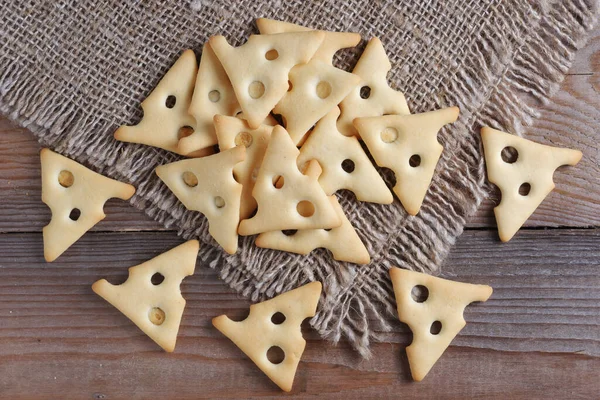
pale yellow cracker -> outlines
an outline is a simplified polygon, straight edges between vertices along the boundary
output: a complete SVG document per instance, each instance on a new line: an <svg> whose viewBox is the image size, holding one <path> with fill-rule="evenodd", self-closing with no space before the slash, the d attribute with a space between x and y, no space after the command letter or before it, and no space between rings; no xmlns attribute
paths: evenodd
<svg viewBox="0 0 600 400"><path fill-rule="evenodd" d="M240 201L242 185L234 180L233 173L234 166L245 159L245 146L240 146L204 158L184 160L156 167L156 173L184 205L187 209L200 212L205 215L209 223L209 233L223 248L227 252L231 254L236 252L238 244L237 228L239 223Z"/></svg>
<svg viewBox="0 0 600 400"><path fill-rule="evenodd" d="M215 36L210 38L210 44L225 69L235 91L237 99L251 128L257 128L286 93L288 89L288 75L293 66L308 62L316 51L323 40L324 34L320 32L299 32L297 33L286 33L271 35L251 35L247 42L242 46L235 48L229 45L223 36Z"/></svg>
<svg viewBox="0 0 600 400"><path fill-rule="evenodd" d="M257 200L258 210L254 217L241 221L238 232L243 236L276 230L301 229L334 228L341 225L341 221L336 213L331 199L326 196L319 184L317 176L302 174L296 164L299 152L288 134L282 126L276 126L273 130L253 191L253 197Z"/></svg>
<svg viewBox="0 0 600 400"><path fill-rule="evenodd" d="M317 248L325 248L331 251L333 258L337 260L359 264L368 264L370 261L370 255L351 224L345 215L335 196L335 206L337 214L342 221L342 226L328 230L323 229L303 230L288 232L276 231L266 232L259 235L255 242L258 247L267 248L291 252L305 255Z"/></svg>
<svg viewBox="0 0 600 400"><path fill-rule="evenodd" d="M332 65L333 56L336 52L345 48L355 47L359 43L361 38L360 34L351 32L341 32L321 31L326 34L323 41L312 59L317 59ZM263 18L257 18L256 23L261 34L273 34L291 32L297 32L312 31L313 29L287 22Z"/></svg>
<svg viewBox="0 0 600 400"><path fill-rule="evenodd" d="M355 118L380 116L390 114L400 114L405 115L410 113L404 94L389 87L386 76L392 67L381 42L378 38L373 38L369 42L352 72L361 78L361 82L340 104L341 114L338 124L338 130L347 136L359 135L352 123Z"/></svg>
<svg viewBox="0 0 600 400"><path fill-rule="evenodd" d="M216 317L212 320L213 325L239 348L275 383L283 390L287 392L291 391L294 378L298 365L306 345L306 341L302 338L301 325L304 319L314 316L320 295L322 287L321 282L313 282L280 295L270 300L251 305L249 315L244 321L234 322L224 315ZM278 363L271 362L267 355L268 351L274 347L278 348L284 352L284 359Z"/></svg>
<svg viewBox="0 0 600 400"><path fill-rule="evenodd" d="M399 319L408 325L412 332L413 337L412 342L406 349L412 376L415 381L420 381L424 378L446 349L454 338L466 324L463 314L465 307L473 302L478 301L485 302L491 295L493 290L490 286L469 284L451 281L416 272L392 267L390 273L397 304Z"/></svg>
<svg viewBox="0 0 600 400"><path fill-rule="evenodd" d="M180 291L180 284L185 277L194 273L199 244L198 240L190 240L142 264L129 268L129 275L127 281L119 285L113 285L104 279L95 282L92 286L93 291L115 307L126 316L146 334L167 352L172 352L175 347L179 327L186 302Z"/></svg>
<svg viewBox="0 0 600 400"><path fill-rule="evenodd" d="M330 195L341 189L346 189L355 193L357 200L386 204L392 203L393 197L390 191L362 148L357 138L353 136L349 137L343 135L337 129L336 122L340 112L338 107L334 107L328 114L319 121L306 141L301 147L298 159L298 165L302 167L309 160L316 159L324 171L319 178L319 182L326 194Z"/></svg>
<svg viewBox="0 0 600 400"><path fill-rule="evenodd" d="M241 195L240 220L248 218L256 209L257 205L256 201L252 195L253 188L273 129L273 125L261 125L258 129L253 129L249 127L246 121L235 117L217 115L214 118L214 123L218 139L219 147L222 151L241 145L246 146L246 156L244 160L234 166L233 171L235 178L243 187Z"/></svg>
<svg viewBox="0 0 600 400"><path fill-rule="evenodd" d="M208 42L204 46L195 84L193 96L189 108L189 112L195 119L195 132L179 140L178 149L181 154L186 154L218 144L213 121L213 116L218 115L235 116L240 109L232 87L226 73L210 45Z"/></svg>
<svg viewBox="0 0 600 400"><path fill-rule="evenodd" d="M196 79L197 69L195 54L192 50L186 50L161 80L153 91L141 104L144 114L142 119L136 126L122 126L115 131L114 138L120 141L149 145L184 155L178 148L179 139L193 133L195 128L195 119L188 111L194 89L194 83Z"/></svg>
<svg viewBox="0 0 600 400"><path fill-rule="evenodd" d="M118 198L127 201L135 192L135 188L131 185L105 177L71 160L48 149L42 149L40 154L41 162L42 188L42 201L50 208L52 215L50 223L43 228L44 256L47 262L53 261L58 257L90 229L105 217L103 207L106 201L111 198Z"/></svg>
<svg viewBox="0 0 600 400"><path fill-rule="evenodd" d="M548 146L537 143L497 130L487 127L483 127L481 132L487 169L488 180L499 187L502 196L500 204L494 209L500 238L503 242L509 241L541 203L550 192L554 189L553 174L558 167L564 165L576 165L582 157L582 153L577 150ZM516 161L507 156L507 161L503 160L502 153L505 148L507 152L510 147L513 153L516 149Z"/></svg>
<svg viewBox="0 0 600 400"><path fill-rule="evenodd" d="M411 215L417 214L421 206L433 177L434 172L443 148L437 139L437 133L444 125L455 122L458 117L459 111L458 107L452 107L424 113L408 115L392 115L377 117L368 117L355 119L354 123L375 161L379 166L390 168L396 175L396 184L393 189L407 212Z"/></svg>
<svg viewBox="0 0 600 400"><path fill-rule="evenodd" d="M297 146L301 143L313 125L340 103L361 80L358 76L338 69L322 61L313 59L309 63L295 66L289 73L290 89L272 111L276 114L281 114L283 118L285 127Z"/></svg>

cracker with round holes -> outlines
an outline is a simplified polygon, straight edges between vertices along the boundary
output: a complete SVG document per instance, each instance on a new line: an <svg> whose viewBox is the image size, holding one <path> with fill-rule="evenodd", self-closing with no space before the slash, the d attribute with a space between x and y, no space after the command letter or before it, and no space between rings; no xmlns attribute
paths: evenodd
<svg viewBox="0 0 600 400"><path fill-rule="evenodd" d="M220 150L226 150L241 145L246 147L246 156L244 160L234 166L233 173L237 181L242 184L241 200L240 207L240 220L248 218L254 211L257 206L256 201L252 195L254 184L270 138L274 126L262 124L259 128L255 129L250 128L245 120L234 117L215 115L214 122Z"/></svg>
<svg viewBox="0 0 600 400"><path fill-rule="evenodd" d="M393 115L374 117L356 118L354 124L367 146L375 161L379 166L390 168L396 175L396 184L393 189L407 212L411 215L417 215L431 182L437 164L443 148L437 139L437 133L444 125L455 122L458 117L459 111L458 107L452 107L423 113L408 115Z"/></svg>
<svg viewBox="0 0 600 400"><path fill-rule="evenodd" d="M213 318L212 322L215 327L228 338L241 350L276 384L283 390L290 392L298 365L307 343L302 336L301 327L303 320L315 315L322 287L321 282L313 282L280 295L270 300L251 305L249 315L245 320L238 322L233 321L224 315ZM271 362L266 354L273 347L283 351L284 357L282 361L278 363Z"/></svg>
<svg viewBox="0 0 600 400"><path fill-rule="evenodd" d="M391 88L387 82L387 74L392 67L380 40L375 37L370 40L352 72L361 78L359 85L340 103L341 113L338 123L338 130L347 136L360 136L353 124L353 119L361 117L371 117L389 114L398 114L405 115L410 113L404 94Z"/></svg>
<svg viewBox="0 0 600 400"><path fill-rule="evenodd" d="M296 164L299 152L289 135L284 128L278 125L274 128L258 174L252 194L259 206L255 217L241 221L238 232L245 236L274 230L332 228L340 226L341 222L335 211L333 200L326 196L318 182L318 177L313 174L305 175L298 168Z"/></svg>
<svg viewBox="0 0 600 400"><path fill-rule="evenodd" d="M341 189L346 189L355 193L357 200L385 204L390 204L393 200L392 194L362 148L357 138L353 136L348 137L340 133L337 128L336 122L340 112L339 107L334 107L328 114L319 121L306 141L301 147L297 165L302 166L308 161L314 159L318 161L323 170L319 178L319 182L326 194L330 195Z"/></svg>
<svg viewBox="0 0 600 400"><path fill-rule="evenodd" d="M214 36L209 39L210 44L225 70L232 84L238 101L250 127L257 128L286 93L288 88L288 73L296 65L308 62L321 44L324 34L316 31L312 32L285 33L270 35L251 35L247 42L242 46L235 48L229 45L223 36Z"/></svg>
<svg viewBox="0 0 600 400"><path fill-rule="evenodd" d="M412 376L415 381L421 381L427 374L456 336L466 324L463 315L465 307L474 301L484 302L491 296L493 289L489 286L464 283L452 281L417 272L392 267L389 271L396 299L399 319L410 327L413 337L412 342L406 349ZM421 289L422 297L417 296L413 297L413 291L417 289Z"/></svg>
<svg viewBox="0 0 600 400"><path fill-rule="evenodd" d="M122 126L115 131L114 136L117 140L127 142L136 143L153 146L184 155L178 148L180 136L193 134L195 123L194 117L187 112L191 101L197 74L196 56L192 50L186 50L169 70L151 93L141 104L144 114L142 119L136 126ZM187 154L194 157L196 154Z"/></svg>
<svg viewBox="0 0 600 400"><path fill-rule="evenodd" d="M291 84L291 88L274 108L273 113L282 115L286 129L297 146L304 141L305 136L314 124L340 103L360 81L360 77L334 67L322 61L313 59L309 63L295 66L289 73L289 80Z"/></svg>
<svg viewBox="0 0 600 400"><path fill-rule="evenodd" d="M111 198L117 198L127 200L132 197L136 189L131 185L108 178L93 171L76 162L45 148L40 152L42 183L42 201L50 208L52 215L50 223L43 228L44 256L47 262L52 262L57 258L90 229L105 217L103 207L106 201Z"/></svg>
<svg viewBox="0 0 600 400"><path fill-rule="evenodd" d="M337 200L334 196L335 202L335 206L337 214L342 221L342 226L328 230L321 229L307 230L299 230L291 233L279 231L274 231L262 233L258 236L255 243L258 247L274 249L306 255L317 248L325 248L330 250L335 260L349 262L359 264L368 264L370 261L370 255L351 224L345 215Z"/></svg>
<svg viewBox="0 0 600 400"><path fill-rule="evenodd" d="M195 119L195 131L188 136L181 138L178 143L178 151L182 154L186 154L218 144L213 121L213 116L218 115L234 116L240 109L232 87L226 73L210 45L210 43L204 45L196 80L194 91L189 108L189 112Z"/></svg>
<svg viewBox="0 0 600 400"><path fill-rule="evenodd" d="M245 146L239 146L234 148L211 156L195 159L184 160L156 167L156 173L160 178L184 205L187 209L200 212L205 215L209 223L209 233L223 248L227 253L235 254L238 244L237 226L239 222L240 200L242 185L235 181L232 171L235 165L245 159Z"/></svg>
<svg viewBox="0 0 600 400"><path fill-rule="evenodd" d="M317 59L322 61L331 65L335 53L341 49L353 47L357 46L361 39L360 34L351 32L340 32L322 31L325 35L322 43L316 53L314 54L313 59ZM291 32L296 32L313 31L313 29L287 22L263 18L257 18L256 23L261 34L273 34Z"/></svg>
<svg viewBox="0 0 600 400"><path fill-rule="evenodd" d="M95 282L92 286L93 291L115 307L167 352L173 352L182 316L186 302L181 294L180 285L184 278L194 273L199 244L198 240L191 240L139 265L129 268L129 275L127 281L119 285L113 285L104 279ZM155 277L163 279L154 281Z"/></svg>
<svg viewBox="0 0 600 400"><path fill-rule="evenodd" d="M488 180L499 188L501 192L501 203L494 208L500 239L505 242L510 240L546 197L554 188L553 175L555 170L562 165L576 165L582 157L582 153L577 150L547 146L497 130L487 127L483 127L481 133L485 156ZM511 148L517 152L516 160L508 159L506 163L502 157L502 151L507 148Z"/></svg>

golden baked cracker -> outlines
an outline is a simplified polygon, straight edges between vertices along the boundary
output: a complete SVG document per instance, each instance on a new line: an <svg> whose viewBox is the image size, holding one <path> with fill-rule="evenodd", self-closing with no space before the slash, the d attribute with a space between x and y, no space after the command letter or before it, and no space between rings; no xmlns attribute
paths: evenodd
<svg viewBox="0 0 600 400"><path fill-rule="evenodd" d="M458 117L459 111L458 107L452 107L419 114L358 118L354 120L354 124L368 148L377 164L382 167L390 168L396 174L396 184L393 189L407 212L411 215L417 214L426 195L443 148L437 140L437 133L446 124L455 122Z"/></svg>
<svg viewBox="0 0 600 400"><path fill-rule="evenodd" d="M289 74L289 80L291 84L291 88L274 108L273 113L282 115L285 127L296 145L300 144L313 125L340 103L361 80L358 76L341 70L319 60L312 59L309 63L298 65L292 68Z"/></svg>
<svg viewBox="0 0 600 400"><path fill-rule="evenodd" d="M305 175L301 173L296 164L299 152L284 128L278 125L274 128L252 193L258 204L258 210L254 217L241 221L238 230L239 234L245 236L274 230L332 228L340 226L341 222L335 211L334 207L318 183L318 178L313 175ZM283 186L276 185L279 180Z"/></svg>
<svg viewBox="0 0 600 400"><path fill-rule="evenodd" d="M187 209L200 212L205 215L209 223L209 233L223 248L227 253L235 254L238 244L237 228L239 223L240 201L242 185L234 180L233 171L235 165L244 160L246 151L243 145L208 157L184 160L157 167L155 171L160 178L184 205Z"/></svg>
<svg viewBox="0 0 600 400"><path fill-rule="evenodd" d="M481 132L487 169L488 180L499 188L502 195L500 204L494 208L500 239L504 242L509 241L541 203L550 192L554 189L553 174L558 167L564 165L576 165L582 157L581 151L544 145L497 130L487 127L483 127ZM517 152L516 160L511 159L503 160L502 151L507 148Z"/></svg>
<svg viewBox="0 0 600 400"><path fill-rule="evenodd" d="M351 224L345 215L335 196L332 196L337 214L342 221L342 226L328 230L323 229L301 230L289 232L275 231L262 233L258 236L255 243L258 247L267 248L291 252L306 255L315 249L321 247L330 250L335 260L349 262L359 264L368 264L370 261L370 255Z"/></svg>
<svg viewBox="0 0 600 400"><path fill-rule="evenodd" d="M256 201L252 195L253 188L273 129L273 125L261 125L258 129L253 129L249 127L246 121L235 117L216 115L214 118L214 123L218 139L219 147L222 151L227 150L239 145L246 146L246 156L244 160L234 166L233 173L237 181L242 184L243 188L241 194L240 220L248 218L256 209L257 205Z"/></svg>
<svg viewBox="0 0 600 400"><path fill-rule="evenodd" d="M340 104L341 114L338 124L338 130L347 136L357 136L358 133L352 123L355 118L379 116L389 114L397 114L406 115L410 113L404 94L389 87L386 76L392 67L380 40L375 37L370 40L352 72L361 78L361 82Z"/></svg>
<svg viewBox="0 0 600 400"><path fill-rule="evenodd" d="M270 300L251 305L249 315L244 321L234 322L224 315L216 317L212 320L213 325L239 348L275 383L283 390L287 392L291 391L294 378L300 359L307 343L302 336L301 325L304 319L314 316L322 288L321 282L313 282L280 295ZM267 354L273 346L284 352L284 359L278 363L271 362Z"/></svg>
<svg viewBox="0 0 600 400"><path fill-rule="evenodd" d="M146 334L167 352L172 352L175 347L179 327L186 302L180 291L180 284L185 277L194 273L199 244L198 240L191 240L139 265L129 268L129 275L127 281L119 285L113 285L104 279L99 280L92 285L93 291L115 307L126 316Z"/></svg>
<svg viewBox="0 0 600 400"><path fill-rule="evenodd" d="M118 198L127 201L135 192L135 188L131 185L105 177L91 170L76 162L45 148L40 152L42 183L42 201L50 208L52 215L50 223L43 228L44 256L47 262L52 262L58 257L90 229L105 217L103 207L106 201L111 198Z"/></svg>
<svg viewBox="0 0 600 400"><path fill-rule="evenodd" d="M212 117L219 115L233 116L241 110L232 87L226 73L208 42L204 46L195 84L193 96L189 108L189 112L195 119L195 131L189 135L180 139L178 145L179 153L186 154L218 144Z"/></svg>
<svg viewBox="0 0 600 400"><path fill-rule="evenodd" d="M315 54L312 59L317 59L331 65L335 53L341 49L353 47L357 46L361 38L360 34L351 32L341 32L321 31L325 33L324 40ZM313 31L313 29L287 22L263 18L257 18L256 23L261 34L273 34L291 32L298 32Z"/></svg>
<svg viewBox="0 0 600 400"><path fill-rule="evenodd" d="M209 39L212 48L226 71L234 89L238 101L251 128L258 128L274 107L283 97L286 93L288 88L288 75L293 66L308 62L320 45L325 35L321 32L299 32L297 33L286 33L271 35L251 35L247 42L242 46L235 48L229 45L223 36L214 36Z"/></svg>
<svg viewBox="0 0 600 400"><path fill-rule="evenodd" d="M492 288L485 285L477 285L451 281L421 273L392 267L389 271L394 290L400 322L401 321L408 325L412 332L413 338L412 342L406 349L412 376L415 381L421 381L427 374L455 337L466 324L463 315L465 307L475 301L485 302L492 294ZM421 296L413 296L413 290L418 291L420 288Z"/></svg>
<svg viewBox="0 0 600 400"><path fill-rule="evenodd" d="M383 180L374 167L362 148L357 138L353 136L345 136L337 130L336 122L340 112L339 107L334 107L328 114L319 121L306 141L301 147L298 159L298 165L302 166L311 159L316 159L324 170L319 178L319 182L326 194L330 195L341 189L346 189L355 193L357 200L386 204L392 203L393 196Z"/></svg>
<svg viewBox="0 0 600 400"><path fill-rule="evenodd" d="M136 126L122 126L115 131L114 136L117 140L126 142L137 143L153 146L184 155L178 148L180 138L190 134L195 128L195 118L188 113L197 73L196 57L192 50L186 50L161 80L153 91L141 104L144 114L142 120Z"/></svg>

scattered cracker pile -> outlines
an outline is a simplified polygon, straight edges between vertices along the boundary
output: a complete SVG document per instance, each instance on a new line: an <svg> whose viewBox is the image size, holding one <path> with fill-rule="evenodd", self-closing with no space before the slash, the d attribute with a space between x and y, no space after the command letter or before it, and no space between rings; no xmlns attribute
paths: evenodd
<svg viewBox="0 0 600 400"><path fill-rule="evenodd" d="M361 36L355 33L316 31L281 21L258 19L259 35L252 35L245 44L234 49L223 36L214 36L204 46L198 66L194 51L186 50L141 105L145 115L138 125L120 127L113 136L118 140L158 147L188 158L156 168L156 174L188 209L204 214L209 222L209 232L226 253L236 253L239 235L256 235L256 246L302 254L326 247L336 260L367 265L371 257L334 194L342 188L354 192L357 201L392 204L395 195L410 215L416 216L427 193L443 149L436 137L441 128L458 120L459 108L453 107L411 115L404 94L388 86L386 75L392 68L380 39L371 38L352 73L332 66L334 52L358 44ZM455 282L392 267L390 273L400 318L413 332L413 343L406 349L414 380L422 380L464 326L463 309L472 302L485 301L492 295L492 287ZM251 307L248 319L236 323L223 315L213 319L214 326L231 340L284 391L291 391L294 376L306 344L299 327L304 319L316 315L322 283L313 282ZM495 210L501 241L509 241L554 187L552 176L558 165L576 165L582 156L580 151L545 146L486 127L481 130L489 180L500 188L503 199ZM91 288L119 310L166 351L173 352L185 304L179 288L182 279L194 273L199 244L194 239L129 270L129 279L118 287L100 279ZM101 208L109 198L129 199L136 190L131 185L106 178L46 148L42 152L42 199L52 210L52 221L44 229L44 253L48 263L54 260L105 216ZM397 184L389 190L370 158L379 166L393 170Z"/></svg>

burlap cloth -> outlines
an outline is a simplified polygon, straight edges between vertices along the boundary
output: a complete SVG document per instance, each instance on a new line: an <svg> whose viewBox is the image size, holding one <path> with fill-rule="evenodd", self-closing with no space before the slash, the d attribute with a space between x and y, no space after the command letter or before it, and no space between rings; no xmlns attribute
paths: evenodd
<svg viewBox="0 0 600 400"><path fill-rule="evenodd" d="M203 244L200 261L220 271L220 276L236 290L256 301L319 279L325 286L319 309L311 324L325 337L335 341L345 336L362 355L369 355L369 342L377 337L374 332L391 329L385 321L396 314L393 294L387 271L391 265L437 274L450 247L487 193L478 128L485 124L519 133L536 115L535 104L551 95L567 71L576 49L581 46L594 22L598 2L594 0L544 2L528 0L485 1L479 0L413 1L264 1L244 0L224 3L207 0L189 2L97 0L74 1L6 0L0 8L0 111L35 133L40 142L104 174L132 183L138 190L131 203L186 238L199 237ZM184 49L193 48L198 54L209 35L224 34L233 44L242 44L255 29L254 18L271 17L322 29L360 32L364 39L380 36L394 66L388 80L405 93L413 113L456 104L462 109L459 121L438 135L445 149L419 216L409 218L397 200L390 206L356 202L351 194L343 192L338 197L372 256L371 265L357 266L334 261L326 250L319 249L307 257L254 247L254 237L241 238L237 255L225 255L208 234L205 217L186 210L152 172L157 165L175 161L178 157L160 149L114 141L113 132L119 125L137 123L141 117L140 104ZM337 65L350 71L364 45L337 55ZM388 183L393 182L393 174L383 171Z"/></svg>

